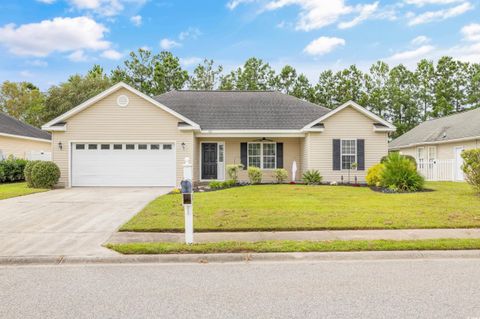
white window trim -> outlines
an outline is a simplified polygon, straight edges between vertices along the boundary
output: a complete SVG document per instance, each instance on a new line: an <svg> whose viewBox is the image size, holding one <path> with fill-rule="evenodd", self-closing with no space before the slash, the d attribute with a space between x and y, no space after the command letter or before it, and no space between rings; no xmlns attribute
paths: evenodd
<svg viewBox="0 0 480 319"><path fill-rule="evenodd" d="M349 170L343 168L343 155L348 156L354 155L355 157L355 159L353 163L357 163L358 158L357 139L355 138L346 138L340 140L340 166L341 170ZM355 154L343 154L343 141L354 141L355 147Z"/></svg>
<svg viewBox="0 0 480 319"><path fill-rule="evenodd" d="M249 152L249 145L252 144L260 144L260 169L263 170L269 171L274 170L277 168L277 142L248 142L247 145L247 168L250 167L250 163L249 158L250 157ZM264 168L264 162L263 145L265 144L274 144L275 146L275 154L273 155L274 159L274 164L275 162L274 168Z"/></svg>

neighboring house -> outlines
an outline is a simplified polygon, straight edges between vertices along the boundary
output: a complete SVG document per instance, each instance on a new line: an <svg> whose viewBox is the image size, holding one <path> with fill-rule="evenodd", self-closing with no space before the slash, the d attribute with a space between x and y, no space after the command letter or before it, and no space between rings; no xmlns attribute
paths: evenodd
<svg viewBox="0 0 480 319"><path fill-rule="evenodd" d="M24 123L10 116L0 112L0 160L12 155L17 158L50 160L51 156L51 136L49 133Z"/></svg>
<svg viewBox="0 0 480 319"><path fill-rule="evenodd" d="M320 170L325 182L347 180L349 165L354 162L358 163L358 171L351 171L351 181L357 176L359 182L364 181L366 169L378 162L388 151L388 132L395 130L392 125L353 102L348 102L333 111L279 92L241 91L174 91L152 98L123 83L119 83L46 124L42 128L52 132L53 158L61 170L60 186L177 186L182 178L184 158L189 157L193 164L194 182L227 179L225 167L229 164L244 164L245 168L240 175L240 180L248 180L246 166L257 166L262 168L265 181L272 181L274 168L286 168L291 178L292 163L296 161L298 169L295 179L300 181L302 172L311 169Z"/></svg>
<svg viewBox="0 0 480 319"><path fill-rule="evenodd" d="M391 142L389 146L390 150L397 150L406 155L410 155L416 158L419 170L430 180L452 180L461 181L465 179L461 168L463 161L461 154L464 149L480 148L480 109L472 110L424 122Z"/></svg>

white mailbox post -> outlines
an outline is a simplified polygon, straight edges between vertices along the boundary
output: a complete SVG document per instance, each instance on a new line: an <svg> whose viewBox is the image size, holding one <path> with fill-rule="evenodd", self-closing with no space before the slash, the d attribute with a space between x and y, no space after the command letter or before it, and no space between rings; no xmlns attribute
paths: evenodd
<svg viewBox="0 0 480 319"><path fill-rule="evenodd" d="M192 178L193 174L192 169L192 165L189 161L189 157L185 157L185 162L183 166L183 179L181 183L182 199L184 208L185 220L185 244L193 244L193 187Z"/></svg>

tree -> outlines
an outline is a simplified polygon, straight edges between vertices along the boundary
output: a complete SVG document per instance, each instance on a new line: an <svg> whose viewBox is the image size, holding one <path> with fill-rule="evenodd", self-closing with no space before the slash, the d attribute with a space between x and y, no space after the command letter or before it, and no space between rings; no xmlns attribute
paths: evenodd
<svg viewBox="0 0 480 319"><path fill-rule="evenodd" d="M287 65L282 68L282 69L279 74L274 77L273 82L273 87L277 90L282 92L286 94L291 94L293 91L297 81L297 73L295 69L291 66Z"/></svg>
<svg viewBox="0 0 480 319"><path fill-rule="evenodd" d="M433 107L433 112L434 117L445 116L462 110L466 99L465 97L463 77L465 76L464 66L461 62L453 60L453 58L447 56L440 58L437 64L435 75L436 75L435 92L435 99Z"/></svg>
<svg viewBox="0 0 480 319"><path fill-rule="evenodd" d="M213 90L216 86L218 81L219 75L223 72L223 68L221 65L214 69L214 61L212 60L204 59L203 64L199 64L193 71L194 75L189 79L189 88L195 90Z"/></svg>
<svg viewBox="0 0 480 319"><path fill-rule="evenodd" d="M365 75L366 102L365 106L378 115L383 116L387 112L388 104L388 93L386 87L388 81L389 75L389 66L385 63L381 61L378 61L370 67L369 74Z"/></svg>
<svg viewBox="0 0 480 319"><path fill-rule="evenodd" d="M415 73L415 82L416 86L415 95L418 106L421 111L421 115L422 121L428 120L432 111L433 107L435 90L435 68L432 62L425 59L422 59L417 65Z"/></svg>
<svg viewBox="0 0 480 319"><path fill-rule="evenodd" d="M468 106L472 108L476 108L480 107L480 64L476 63L470 65L468 69L467 89L466 90L467 98L467 102Z"/></svg>
<svg viewBox="0 0 480 319"><path fill-rule="evenodd" d="M181 68L179 59L171 53L166 51L162 51L159 56L159 61L155 64L154 75L153 77L156 88L156 90L152 93L156 95L160 94L174 90L178 90L183 88L189 77L188 72Z"/></svg>
<svg viewBox="0 0 480 319"><path fill-rule="evenodd" d="M267 90L273 87L275 81L274 72L268 63L265 63L260 59L252 57L247 60L243 66L234 71L232 71L227 75L221 77L220 90Z"/></svg>
<svg viewBox="0 0 480 319"><path fill-rule="evenodd" d="M331 109L335 108L338 105L335 98L338 94L336 92L337 86L335 82L336 79L334 74L331 70L328 70L321 72L318 82L314 88L314 103L316 103Z"/></svg>
<svg viewBox="0 0 480 319"><path fill-rule="evenodd" d="M41 116L43 122L47 122L89 99L90 98L102 92L111 86L112 82L99 66L95 66L84 76L76 74L72 76L65 82L50 87L47 93L45 104L45 108Z"/></svg>
<svg viewBox="0 0 480 319"><path fill-rule="evenodd" d="M363 74L355 65L351 65L348 69L346 69L339 71L335 74L335 83L336 87L335 92L335 101L336 105L340 105L350 100L354 101L360 104L364 104L365 96L366 98L364 87Z"/></svg>
<svg viewBox="0 0 480 319"><path fill-rule="evenodd" d="M40 127L43 123L41 115L45 106L45 98L38 88L31 83L27 82L14 82L4 81L0 88L0 111L29 124L38 127Z"/></svg>
<svg viewBox="0 0 480 319"><path fill-rule="evenodd" d="M291 94L292 95L298 98L312 102L315 100L315 91L313 87L311 85L308 79L304 74L300 74L297 78L294 84Z"/></svg>

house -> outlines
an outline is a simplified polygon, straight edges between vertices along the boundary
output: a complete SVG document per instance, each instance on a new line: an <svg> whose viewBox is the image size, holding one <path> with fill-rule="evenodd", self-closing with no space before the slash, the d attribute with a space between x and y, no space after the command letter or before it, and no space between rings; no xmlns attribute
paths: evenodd
<svg viewBox="0 0 480 319"><path fill-rule="evenodd" d="M51 155L51 137L49 133L22 122L6 114L0 112L0 160L12 155L17 158L22 158L36 160L49 160Z"/></svg>
<svg viewBox="0 0 480 319"><path fill-rule="evenodd" d="M286 168L292 179L292 165L295 160L299 171L293 179L301 180L301 172L311 169L318 169L326 181L347 181L349 164L358 163L357 171L351 171L351 179L357 176L359 182L364 181L366 169L378 162L388 151L388 132L395 130L394 126L353 102L348 102L333 111L279 92L241 91L174 91L152 98L123 83L119 83L44 125L43 129L52 132L53 159L61 169L60 186L177 186L182 178L184 158L189 157L193 164L194 182L227 179L225 167L229 164L244 164L245 168L240 175L240 180L248 180L246 166L257 166L263 168L263 181L272 181L274 168Z"/></svg>
<svg viewBox="0 0 480 319"><path fill-rule="evenodd" d="M440 118L431 120L424 122L391 142L389 146L390 150L399 151L403 154L415 157L419 168L429 180L452 180L461 181L465 179L461 168L463 161L461 154L464 149L480 148L480 109L471 110Z"/></svg>

